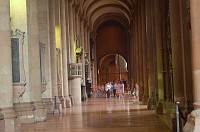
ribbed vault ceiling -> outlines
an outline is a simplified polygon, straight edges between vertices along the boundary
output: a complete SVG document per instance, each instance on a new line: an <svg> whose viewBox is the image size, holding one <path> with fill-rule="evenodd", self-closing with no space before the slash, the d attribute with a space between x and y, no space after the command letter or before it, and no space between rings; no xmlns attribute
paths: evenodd
<svg viewBox="0 0 200 132"><path fill-rule="evenodd" d="M120 22L126 28L128 28L130 23L130 19L132 14L133 9L135 0L77 0L75 4L79 4L80 8L81 11L84 16L84 18L87 18L88 22L88 23L93 30L96 30L100 24L106 21L110 20L114 20Z"/></svg>

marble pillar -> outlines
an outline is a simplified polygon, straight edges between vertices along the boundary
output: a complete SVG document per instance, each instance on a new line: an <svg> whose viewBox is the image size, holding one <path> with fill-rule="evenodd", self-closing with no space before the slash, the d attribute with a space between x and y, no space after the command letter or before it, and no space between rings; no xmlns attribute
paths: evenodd
<svg viewBox="0 0 200 132"><path fill-rule="evenodd" d="M134 77L132 82L130 86L133 92L135 83L136 82L138 81L138 72L137 67L138 69L138 62L137 64L138 60L137 62L138 58L138 49L137 51L138 41L137 43L138 39L137 36L138 32L137 34L138 29L137 22L137 10L135 10L134 15L134 21L133 19L134 23L134 28L133 26L134 30L134 48L133 46L134 50L134 55L133 53L134 59L133 65L134 67L133 71L134 73Z"/></svg>
<svg viewBox="0 0 200 132"><path fill-rule="evenodd" d="M69 38L68 39L70 40L69 47L69 63L74 63L74 32L73 23L74 25L73 20L73 11L72 7L73 9L72 4L73 4L72 1L68 1L68 17L71 18L67 20L69 20L69 36L68 34ZM69 93L70 95L72 94L71 90L72 92L71 81L69 78L68 82L69 80L68 88L69 86Z"/></svg>
<svg viewBox="0 0 200 132"><path fill-rule="evenodd" d="M148 0L150 1L146 1L146 28L147 50L147 68L148 80L149 94L148 105L148 109L150 109L154 107L156 101L155 96L156 96L155 83L155 75L154 77L155 71L155 65L154 50L154 37L156 37L152 35L154 35L154 23L153 19L154 15L152 10L154 9L152 5L153 4L152 0Z"/></svg>
<svg viewBox="0 0 200 132"><path fill-rule="evenodd" d="M67 57L68 55L67 60L68 64L71 63L71 33L70 29L71 27L70 22L70 18L69 20L70 16L70 9L69 11L70 7L69 8L70 4L69 1L66 1L65 4L65 8L66 22L66 26L67 34L66 32L67 42ZM71 95L71 84L69 78L68 79L68 94Z"/></svg>
<svg viewBox="0 0 200 132"><path fill-rule="evenodd" d="M161 9L159 0L154 0L155 8L154 7L155 15L155 31L156 35L155 33L156 45L156 49L157 69L156 68L157 72L157 77L156 75L158 82L157 80L158 84L158 100L156 112L160 114L163 113L163 109L164 93L164 88L163 71L163 62L162 58L163 54L162 43L162 23L161 23L162 21L160 15L161 17L161 13L160 9Z"/></svg>
<svg viewBox="0 0 200 132"><path fill-rule="evenodd" d="M82 20L81 23L80 27L81 29L81 34L82 38L81 36L82 40L81 38L81 44L82 46L81 47L83 48L82 61L81 60L82 66L82 80L83 78L82 82L83 80L82 85L86 86L86 82L87 78L85 78L85 54L86 48L85 50L86 45L85 47L86 43L85 42L86 35L84 31L84 20Z"/></svg>
<svg viewBox="0 0 200 132"><path fill-rule="evenodd" d="M138 29L139 40L139 44L138 42L139 46L139 61L138 59L139 65L139 70L138 68L139 74L139 84L138 82L140 90L139 91L139 100L142 101L144 94L144 81L143 66L143 48L142 50L143 43L142 28L142 21L143 23L142 16L142 1L138 1L138 8L139 6L138 11L138 25L139 31Z"/></svg>
<svg viewBox="0 0 200 132"><path fill-rule="evenodd" d="M138 17L139 13L138 15L138 9L137 8L139 7L136 7L136 27L135 25L136 29L136 43L134 44L136 44L135 48L136 54L136 58L135 62L136 68L136 78L135 82L137 82L138 84L139 80L139 36L138 38L139 34L139 30Z"/></svg>
<svg viewBox="0 0 200 132"><path fill-rule="evenodd" d="M178 1L173 1L169 0L169 4L170 20L171 38L172 56L173 77L174 87L174 101L178 101L182 103L181 104L183 107L185 102L184 97L184 78L183 71L184 73L183 66L183 54L182 37L181 29L182 24L180 14L180 2Z"/></svg>
<svg viewBox="0 0 200 132"><path fill-rule="evenodd" d="M183 28L182 30L183 36L182 40L183 38L184 58L184 67L185 73L184 77L185 81L186 89L184 90L185 94L185 100L187 101L186 106L188 109L188 111L191 111L193 108L193 88L192 90L193 85L192 76L191 53L191 28L190 11L190 1L188 0L183 0L185 1L181 1L181 5L182 13L181 12L182 18L181 16L183 23Z"/></svg>
<svg viewBox="0 0 200 132"><path fill-rule="evenodd" d="M94 53L93 51L94 58L93 65L93 71L94 69L93 73L94 77L93 84L96 85L97 85L98 80L97 82L98 77L97 79L98 70L97 67L98 69L97 61L96 52L97 48L96 50L96 44L94 44L94 51L93 49ZM93 36L94 38L94 43L96 43L96 39L97 33L92 34L95 36Z"/></svg>
<svg viewBox="0 0 200 132"><path fill-rule="evenodd" d="M22 131L20 129L19 117L18 119L15 110L14 112L13 103L13 94L12 75L12 69L11 50L11 42L10 13L10 1L0 0L0 18L1 22L0 27L0 36L1 34L0 43L0 53L2 54L0 58L0 82L1 86L0 91L0 101L1 99L0 108L0 130L8 132L12 132L13 131L18 132Z"/></svg>
<svg viewBox="0 0 200 132"><path fill-rule="evenodd" d="M61 8L61 12L60 10L61 16L61 31L62 47L62 60L63 76L63 90L65 102L64 107L70 108L71 106L71 101L69 97L68 90L68 67L67 62L68 64L67 59L67 47L66 32L66 22L65 7L65 0L61 0L61 4L60 2Z"/></svg>
<svg viewBox="0 0 200 132"><path fill-rule="evenodd" d="M52 98L54 107L53 108L53 113L60 113L58 112L62 110L61 109L59 105L55 105L55 102L56 104L57 100L59 100L58 96L57 77L57 64L56 66L57 60L56 48L56 44L55 27L55 0L50 0L49 3L49 26L50 42L50 50L51 66L51 81L52 85L51 83L52 89Z"/></svg>
<svg viewBox="0 0 200 132"><path fill-rule="evenodd" d="M136 79L136 70L137 72L136 67L136 43L137 45L136 40L136 33L137 35L136 30L136 13L132 11L133 15L132 13L133 17L132 20L132 27L131 29L132 35L130 35L134 37L130 37L132 45L131 43L130 48L129 57L130 63L131 61L129 68L130 66L129 71L129 87L131 91L131 95L133 93L134 89L134 83Z"/></svg>
<svg viewBox="0 0 200 132"><path fill-rule="evenodd" d="M76 23L79 23L79 19L76 15L76 14L78 15L76 11L78 11L77 8L77 7L74 2L75 1L70 1L68 5L69 7L69 19L70 17L69 21L70 43L70 62L68 63L75 63L75 58L76 60L75 53L75 44L79 44L75 42L75 38L77 34L80 30L81 29L77 29L77 26L79 27L80 25L76 25ZM81 78L70 78L69 81L69 85L70 93L72 101L72 104L75 105L80 105L81 103ZM75 15L76 17L76 19L75 20Z"/></svg>
<svg viewBox="0 0 200 132"><path fill-rule="evenodd" d="M82 32L83 36L83 48L84 46L83 52L84 50L83 55L82 63L83 65L83 81L85 86L87 84L85 84L88 78L86 78L85 73L86 75L85 66L86 66L85 63L86 65L85 54L87 52L86 47L87 43L86 42L87 33L86 35L86 26L87 22L85 19L83 22L82 29L83 34Z"/></svg>
<svg viewBox="0 0 200 132"><path fill-rule="evenodd" d="M69 12L69 3L67 0L65 3L65 9L66 23L66 30L67 44L67 57L68 55L67 60L69 64L70 62L70 57L71 59L70 54L70 47L71 42L70 38L71 40L70 35L70 29L69 31L70 27L70 22L69 15L70 17ZM68 84L69 86L69 83ZM69 92L69 89L68 90Z"/></svg>
<svg viewBox="0 0 200 132"><path fill-rule="evenodd" d="M51 60L50 48L50 44L49 39L50 41L49 28L49 19L48 21L49 15L49 1L47 0L38 0L38 17L39 33L39 37L40 45L42 45L43 51L43 55L44 59L41 61L45 61L41 64L43 68L42 71L42 79L41 83L42 87L45 87L45 92L43 89L42 92L42 101L44 104L47 111L47 114L53 113L54 105L53 106L52 91L52 87L51 72L52 68L51 70L50 58Z"/></svg>
<svg viewBox="0 0 200 132"><path fill-rule="evenodd" d="M200 7L200 1L198 0L191 0L190 2L191 20L192 42L191 46L192 50L192 69L193 81L194 85L193 90L194 100L193 98L194 104L193 102L194 110L188 115L187 120L187 122L184 127L183 130L183 132L199 132L200 130L200 92L200 88L199 90L200 84L200 80L199 82L200 76L200 63L199 59L200 53L199 51L200 47L199 42L200 44L200 32L199 28L200 20L200 16L199 12L200 10L199 5Z"/></svg>
<svg viewBox="0 0 200 132"><path fill-rule="evenodd" d="M143 67L142 65L143 70L142 68L143 74L143 85L144 91L142 100L144 104L147 104L149 93L148 90L148 82L147 78L148 80L147 67L147 53L146 38L146 25L145 10L145 0L141 0L141 20L142 20L141 24L142 40L142 55Z"/></svg>
<svg viewBox="0 0 200 132"><path fill-rule="evenodd" d="M87 30L87 43L88 49L87 47L88 51L87 49L88 53L89 67L89 77L92 81L92 70L91 66L92 68L91 63L91 54L90 50L91 52L90 39L90 29L88 25Z"/></svg>
<svg viewBox="0 0 200 132"><path fill-rule="evenodd" d="M69 22L69 28L70 36L69 34L70 38L69 37L70 41L70 57L69 55L70 59L70 62L68 63L73 63L74 61L74 24L73 13L73 9L72 4L74 3L71 2L68 4L69 8L69 19L70 17Z"/></svg>
<svg viewBox="0 0 200 132"><path fill-rule="evenodd" d="M137 71L138 73L138 79L139 81L137 82L139 86L139 100L142 101L143 93L144 92L143 85L143 59L142 55L143 57L142 46L142 33L141 28L142 30L142 23L141 25L142 20L141 13L141 1L138 1L137 6L138 6L137 10L138 10L137 14L138 12L138 61L137 59L138 65Z"/></svg>
<svg viewBox="0 0 200 132"><path fill-rule="evenodd" d="M27 26L28 30L28 36L29 42L28 40L29 46L29 79L30 95L30 99L31 103L34 107L34 119L37 123L37 121L42 121L46 120L47 116L46 114L46 110L42 102L41 86L40 69L40 62L39 43L39 37L38 18L38 13L37 0L28 0L27 3L27 13L29 14L27 18L28 24Z"/></svg>
<svg viewBox="0 0 200 132"><path fill-rule="evenodd" d="M60 4L60 0L56 0L55 3L55 32L56 40L55 38L56 44L56 57L57 73L57 81L58 97L60 99L56 99L56 105L59 109L61 113L63 106L64 108L65 100L63 94L63 77L62 60L62 47L61 30L61 23Z"/></svg>

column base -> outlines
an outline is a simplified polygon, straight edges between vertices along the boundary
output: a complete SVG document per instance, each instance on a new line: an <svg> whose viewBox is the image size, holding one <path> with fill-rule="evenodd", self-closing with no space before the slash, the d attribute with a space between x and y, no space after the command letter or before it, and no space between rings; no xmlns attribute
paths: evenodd
<svg viewBox="0 0 200 132"><path fill-rule="evenodd" d="M5 119L5 132L21 132L21 127L19 118L13 118L9 119Z"/></svg>
<svg viewBox="0 0 200 132"><path fill-rule="evenodd" d="M175 104L171 102L167 101L166 101L164 102L163 103L163 113L170 116L170 114L173 112L171 111L175 111Z"/></svg>
<svg viewBox="0 0 200 132"><path fill-rule="evenodd" d="M59 98L61 105L62 108L66 108L66 101L64 96L59 96Z"/></svg>
<svg viewBox="0 0 200 132"><path fill-rule="evenodd" d="M15 103L14 106L15 110L17 113L17 114L19 117L21 123L32 123L36 122L35 119L35 117L34 112L35 108L32 102L24 102L22 103Z"/></svg>
<svg viewBox="0 0 200 132"><path fill-rule="evenodd" d="M53 99L51 98L43 98L42 101L46 109L47 114L53 114L54 110L54 106Z"/></svg>
<svg viewBox="0 0 200 132"><path fill-rule="evenodd" d="M71 99L69 97L65 97L66 104L66 108L71 108L72 106Z"/></svg>
<svg viewBox="0 0 200 132"><path fill-rule="evenodd" d="M34 105L36 109L34 110L35 120L36 122L41 121L45 121L47 118L47 114L44 104L43 105L42 101L36 101L35 100Z"/></svg>
<svg viewBox="0 0 200 132"><path fill-rule="evenodd" d="M149 97L147 103L147 109L150 110L154 109L155 107L155 101L153 97Z"/></svg>
<svg viewBox="0 0 200 132"><path fill-rule="evenodd" d="M156 113L159 114L163 114L163 101L159 101L156 106Z"/></svg>
<svg viewBox="0 0 200 132"><path fill-rule="evenodd" d="M164 120L168 126L172 131L176 131L176 111L175 107L176 109L175 103L167 101L163 102L162 101L163 109Z"/></svg>
<svg viewBox="0 0 200 132"><path fill-rule="evenodd" d="M4 116L4 120L3 121L2 116L1 114L0 125L0 130L4 130L1 132L21 132L21 127L19 118L17 118L17 116L16 112L15 112L13 107L8 107L10 108L2 108L2 110L1 111Z"/></svg>
<svg viewBox="0 0 200 132"><path fill-rule="evenodd" d="M187 122L183 128L183 132L200 132L200 109L195 109L197 110L194 110L189 114L187 118Z"/></svg>
<svg viewBox="0 0 200 132"><path fill-rule="evenodd" d="M53 100L53 106L54 110L53 108L53 114L57 114L62 112L62 107L61 102L59 98L55 96L52 100Z"/></svg>

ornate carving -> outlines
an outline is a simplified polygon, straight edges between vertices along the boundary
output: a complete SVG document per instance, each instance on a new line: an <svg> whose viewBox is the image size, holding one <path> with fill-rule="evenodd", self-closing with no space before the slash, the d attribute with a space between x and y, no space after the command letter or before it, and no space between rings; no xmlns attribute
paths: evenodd
<svg viewBox="0 0 200 132"><path fill-rule="evenodd" d="M46 87L47 83L46 82L42 82L41 85L41 92L43 95L44 91L46 91Z"/></svg>
<svg viewBox="0 0 200 132"><path fill-rule="evenodd" d="M62 92L62 84L61 71L61 53L60 49L57 48L56 50L57 54L57 84L58 92Z"/></svg>
<svg viewBox="0 0 200 132"><path fill-rule="evenodd" d="M20 96L21 98L26 90L25 87L26 83L22 83L24 82L20 83L13 83L13 91L14 99L13 97L14 103L19 103L20 101Z"/></svg>
<svg viewBox="0 0 200 132"><path fill-rule="evenodd" d="M45 71L46 68L44 67L46 67L45 62L46 58L45 60L46 57L45 56L47 52L46 51L46 44L44 44L40 42L39 44L40 46L40 68L41 82L41 93L45 93L43 92L46 91L46 84L47 86Z"/></svg>
<svg viewBox="0 0 200 132"><path fill-rule="evenodd" d="M15 32L15 34L12 34L12 38L10 39L15 40L17 40L16 43L13 41L12 40L13 44L12 42L12 47L16 47L15 46L17 43L18 45L17 49L18 48L17 52L18 56L18 63L16 63L12 64L15 65L12 67L15 67L16 64L18 64L19 70L19 79L18 79L14 82L13 83L14 98L13 99L14 103L19 103L20 101L20 97L22 97L26 89L25 88L26 82L26 78L24 66L24 62L23 47L24 42L25 32L23 32L18 29L16 29ZM14 52L17 50L12 50L12 52ZM12 53L13 55L16 53ZM13 56L12 59L14 59Z"/></svg>

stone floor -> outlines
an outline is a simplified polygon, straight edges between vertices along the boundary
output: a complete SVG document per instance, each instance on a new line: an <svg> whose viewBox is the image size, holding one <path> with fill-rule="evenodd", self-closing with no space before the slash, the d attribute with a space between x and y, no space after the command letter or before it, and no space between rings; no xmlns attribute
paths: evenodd
<svg viewBox="0 0 200 132"><path fill-rule="evenodd" d="M150 111L146 109L146 106L134 102L133 98L125 97L120 99L116 98L92 98L88 100L83 102L82 106L78 106L64 110L62 114L53 115L49 115L47 121L43 122L39 122L34 124L22 124L22 132L171 132L171 131L162 120L155 115L153 110Z"/></svg>

